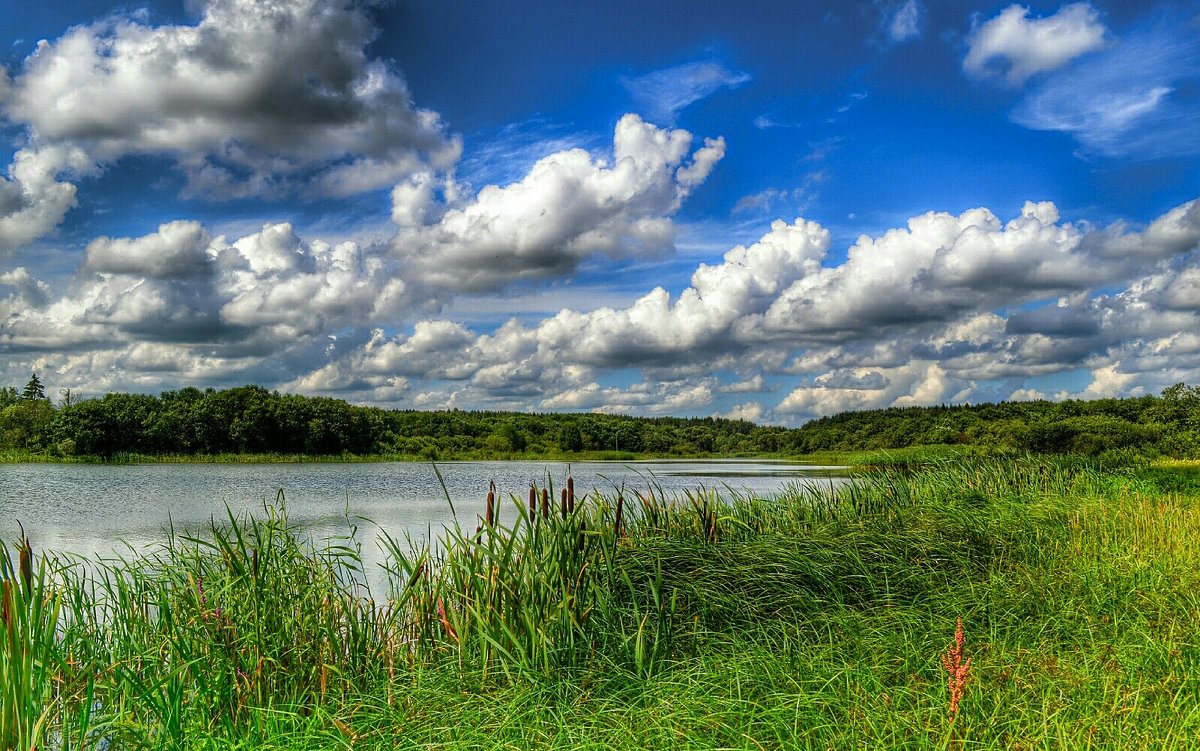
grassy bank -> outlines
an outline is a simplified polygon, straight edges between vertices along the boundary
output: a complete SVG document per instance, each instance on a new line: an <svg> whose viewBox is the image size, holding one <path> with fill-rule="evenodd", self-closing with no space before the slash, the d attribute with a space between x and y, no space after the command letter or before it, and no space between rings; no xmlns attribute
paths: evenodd
<svg viewBox="0 0 1200 751"><path fill-rule="evenodd" d="M0 558L9 585L0 671L5 699L0 717L0 748L91 747L101 737L122 748L1018 748L1179 748L1200 734L1200 484L1167 468L1107 473L1074 463L963 460L906 472L874 471L839 489L795 490L776 499L641 496L564 498L562 488L458 510L462 528L449 532L437 551L389 542L389 592L365 593L355 541L315 550L279 509L260 519L230 519L205 539L172 537L150 558L92 565L34 555L22 574L18 549ZM962 617L961 702L953 715L944 657Z"/></svg>

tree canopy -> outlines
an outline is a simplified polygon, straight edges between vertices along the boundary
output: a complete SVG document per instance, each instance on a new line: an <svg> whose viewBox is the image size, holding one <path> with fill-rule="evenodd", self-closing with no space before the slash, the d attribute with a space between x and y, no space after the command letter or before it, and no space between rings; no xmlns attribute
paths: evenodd
<svg viewBox="0 0 1200 751"><path fill-rule="evenodd" d="M1200 387L1179 383L1156 396L1120 399L1014 402L972 405L895 408L836 414L792 429L718 418L639 417L589 413L542 414L483 411L414 411L358 406L336 399L285 394L252 385L220 390L189 387L157 395L112 393L96 398L66 400L56 407L45 397L42 382L34 374L23 390L0 388L0 447L104 457L125 453L152 455L287 454L324 455L383 455L433 459L560 455L619 451L623 456L794 455L826 451L887 449L936 444L972 445L987 450L1082 454L1092 456L1200 456Z"/></svg>

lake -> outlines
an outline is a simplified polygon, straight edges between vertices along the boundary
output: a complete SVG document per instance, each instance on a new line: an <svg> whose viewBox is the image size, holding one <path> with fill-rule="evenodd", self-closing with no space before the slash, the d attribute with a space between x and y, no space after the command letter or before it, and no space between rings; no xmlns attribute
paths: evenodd
<svg viewBox="0 0 1200 751"><path fill-rule="evenodd" d="M321 541L347 535L351 521L358 525L367 564L377 563L381 555L373 542L380 528L397 538L434 536L453 519L445 493L449 493L463 527L473 527L482 511L490 480L495 481L502 504L501 522L511 521L516 510L507 499L514 493L523 504L532 481L543 487L549 477L556 492L565 484L569 465L560 462L496 461L438 463L445 489L429 463L218 464L148 464L144 465L22 464L0 465L0 536L10 542L17 537L17 521L21 521L36 550L106 557L115 549L127 555L164 541L169 523L178 530L201 531L212 518L224 519L226 506L236 514L262 514L265 504L272 504L282 488L289 517ZM793 482L841 482L827 476L832 468L773 461L688 461L582 462L569 464L578 496L593 490L609 493L622 486L645 493L651 483L669 494L697 488L726 489L763 496L773 494Z"/></svg>

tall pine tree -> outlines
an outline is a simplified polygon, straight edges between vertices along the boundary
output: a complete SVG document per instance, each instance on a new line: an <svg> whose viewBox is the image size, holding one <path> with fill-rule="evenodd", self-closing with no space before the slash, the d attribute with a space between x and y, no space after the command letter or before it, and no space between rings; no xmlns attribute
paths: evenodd
<svg viewBox="0 0 1200 751"><path fill-rule="evenodd" d="M28 401L46 399L43 385L40 381L36 373L32 373L30 379L24 388L21 399Z"/></svg>

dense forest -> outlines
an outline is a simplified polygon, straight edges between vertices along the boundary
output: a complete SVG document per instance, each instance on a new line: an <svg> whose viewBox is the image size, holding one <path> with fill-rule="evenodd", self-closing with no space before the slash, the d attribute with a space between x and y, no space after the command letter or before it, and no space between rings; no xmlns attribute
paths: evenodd
<svg viewBox="0 0 1200 751"><path fill-rule="evenodd" d="M223 390L187 388L153 395L117 393L80 401L67 398L57 407L46 397L36 375L22 392L12 387L0 390L0 447L43 451L62 456L273 454L343 455L392 455L437 458L613 452L624 455L686 456L772 453L781 449L788 430L717 418L646 418L596 414L536 414L475 411L409 411L357 406L335 399L282 394L254 385Z"/></svg>
<svg viewBox="0 0 1200 751"><path fill-rule="evenodd" d="M1014 402L972 405L898 408L843 413L814 420L795 430L717 418L648 418L589 413L544 414L477 411L416 411L357 406L340 400L279 393L254 385L221 390L186 388L154 395L115 393L80 401L65 390L57 406L48 397L36 374L23 388L0 388L0 448L56 456L114 457L121 454L184 456L239 454L381 455L431 459L593 453L663 456L797 454L898 448L943 444L977 446L981 451L1071 453L1093 456L1200 456L1200 386L1176 384L1160 395L1121 399Z"/></svg>
<svg viewBox="0 0 1200 751"><path fill-rule="evenodd" d="M967 444L994 451L1075 454L1091 456L1115 456L1132 453L1145 456L1200 457L1200 387L1180 383L1164 390L1163 395L1092 400L1002 402L973 405L898 408L843 413L811 421L790 436L787 445L798 452L901 448L916 445Z"/></svg>

